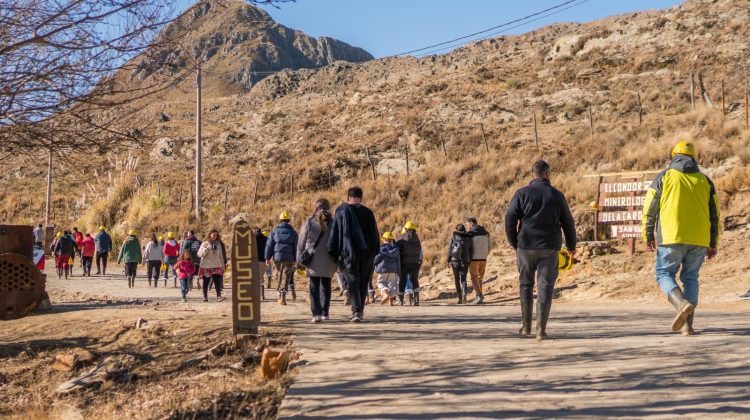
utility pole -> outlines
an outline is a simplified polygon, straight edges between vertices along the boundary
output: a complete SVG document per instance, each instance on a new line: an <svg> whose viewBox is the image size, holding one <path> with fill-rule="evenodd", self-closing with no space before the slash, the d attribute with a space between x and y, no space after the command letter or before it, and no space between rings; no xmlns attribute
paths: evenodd
<svg viewBox="0 0 750 420"><path fill-rule="evenodd" d="M195 216L198 221L200 221L202 215L201 202L202 190L201 192L202 174L202 160L201 127L201 107L201 71L200 62L198 62L195 82L196 86L196 127L195 164L195 201L194 205L195 209Z"/></svg>
<svg viewBox="0 0 750 420"><path fill-rule="evenodd" d="M52 166L53 160L52 145L51 143L49 148L48 165L47 183L46 196L45 222L45 233L46 231L46 227L49 225L50 221L51 208L52 204L51 200L52 192Z"/></svg>

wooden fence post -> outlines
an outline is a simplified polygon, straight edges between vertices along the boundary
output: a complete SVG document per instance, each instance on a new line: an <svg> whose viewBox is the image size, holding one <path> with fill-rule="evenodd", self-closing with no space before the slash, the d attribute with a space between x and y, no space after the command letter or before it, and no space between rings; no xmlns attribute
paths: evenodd
<svg viewBox="0 0 750 420"><path fill-rule="evenodd" d="M290 174L290 192L291 196L290 196L293 201L294 197L294 174Z"/></svg>
<svg viewBox="0 0 750 420"><path fill-rule="evenodd" d="M594 219L594 241L599 241L599 224L598 220L599 214L599 204L601 196L601 185L603 181L603 177L601 175L598 179L597 191L596 196L596 207Z"/></svg>
<svg viewBox="0 0 750 420"><path fill-rule="evenodd" d="M642 103L641 99L640 92L637 92L637 98L639 110L639 126L642 125L643 117L643 110Z"/></svg>
<svg viewBox="0 0 750 420"><path fill-rule="evenodd" d="M447 151L444 139L441 134L440 138L443 152L444 152L444 156L447 157Z"/></svg>
<svg viewBox="0 0 750 420"><path fill-rule="evenodd" d="M225 186L224 202L224 206L223 207L225 213L227 210L228 201L228 197L229 185Z"/></svg>
<svg viewBox="0 0 750 420"><path fill-rule="evenodd" d="M701 90L701 95L709 108L713 109L713 104L703 82L703 76L701 72L699 72L698 75L699 86Z"/></svg>
<svg viewBox="0 0 750 420"><path fill-rule="evenodd" d="M721 114L723 119L725 115L726 106L725 108L725 86L724 79L722 79L721 82Z"/></svg>
<svg viewBox="0 0 750 420"><path fill-rule="evenodd" d="M333 185L333 171L332 166L330 163L328 166L328 172L329 189L332 189Z"/></svg>
<svg viewBox="0 0 750 420"><path fill-rule="evenodd" d="M535 138L535 142L537 150L539 150L539 143L537 125L537 121L535 112L534 111L533 118L534 134Z"/></svg>
<svg viewBox="0 0 750 420"><path fill-rule="evenodd" d="M178 199L178 210L181 210L182 198L183 191L183 187L181 186L179 190Z"/></svg>
<svg viewBox="0 0 750 420"><path fill-rule="evenodd" d="M489 152L489 148L487 138L486 140L485 132L483 127L483 123L480 123L480 127L483 141L485 145L486 151Z"/></svg>
<svg viewBox="0 0 750 420"><path fill-rule="evenodd" d="M253 206L255 206L257 202L258 186L258 179L256 178L255 182L253 198Z"/></svg>
<svg viewBox="0 0 750 420"><path fill-rule="evenodd" d="M592 108L591 104L589 104L588 109L589 122L590 128L590 132L593 139L594 136L594 129L592 112Z"/></svg>
<svg viewBox="0 0 750 420"><path fill-rule="evenodd" d="M690 79L690 93L691 107L692 111L695 111L695 86L694 73L691 72Z"/></svg>
<svg viewBox="0 0 750 420"><path fill-rule="evenodd" d="M370 155L369 147L366 147L365 149L368 162L371 168L373 182L374 181L376 180L376 169Z"/></svg>
<svg viewBox="0 0 750 420"><path fill-rule="evenodd" d="M410 174L410 170L409 153L409 148L407 143L405 146L406 168L408 176Z"/></svg>
<svg viewBox="0 0 750 420"><path fill-rule="evenodd" d="M746 126L746 130L750 130L750 111L749 106L750 108L749 99L750 99L748 89L748 77L747 70L745 67L745 114Z"/></svg>
<svg viewBox="0 0 750 420"><path fill-rule="evenodd" d="M195 200L194 199L194 193L193 186L191 183L190 191L190 195L191 199L190 201L191 203L190 212L192 215L192 213L194 209Z"/></svg>

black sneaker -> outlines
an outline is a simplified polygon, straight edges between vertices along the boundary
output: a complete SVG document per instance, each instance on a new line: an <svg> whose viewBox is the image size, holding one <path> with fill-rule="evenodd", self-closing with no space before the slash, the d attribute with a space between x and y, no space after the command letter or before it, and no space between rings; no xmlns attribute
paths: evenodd
<svg viewBox="0 0 750 420"><path fill-rule="evenodd" d="M357 323L363 322L362 321L362 320L359 316L359 314L353 314L352 318L351 318L350 322Z"/></svg>

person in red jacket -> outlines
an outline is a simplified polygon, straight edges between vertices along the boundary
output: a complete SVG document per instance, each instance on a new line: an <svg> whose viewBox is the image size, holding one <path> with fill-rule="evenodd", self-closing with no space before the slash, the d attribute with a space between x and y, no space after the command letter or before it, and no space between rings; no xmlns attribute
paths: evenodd
<svg viewBox="0 0 750 420"><path fill-rule="evenodd" d="M76 244L78 249L77 254L79 261L81 267L83 267L82 251L82 246L84 238L84 235L76 228L78 227L74 227L73 230L73 238Z"/></svg>
<svg viewBox="0 0 750 420"><path fill-rule="evenodd" d="M82 261L83 263L83 275L91 277L91 269L94 256L96 252L96 246L94 238L90 234L86 233L79 247Z"/></svg>
<svg viewBox="0 0 750 420"><path fill-rule="evenodd" d="M174 266L177 264L180 251L180 244L175 239L175 232L168 232L167 238L168 238L164 245L164 262L167 267L164 273L164 284L166 288L169 270L171 269L174 282L174 287L177 287L177 274Z"/></svg>

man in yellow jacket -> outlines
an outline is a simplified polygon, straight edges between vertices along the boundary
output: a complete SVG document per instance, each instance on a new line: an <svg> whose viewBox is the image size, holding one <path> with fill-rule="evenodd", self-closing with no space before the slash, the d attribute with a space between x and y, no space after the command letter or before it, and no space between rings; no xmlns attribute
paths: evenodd
<svg viewBox="0 0 750 420"><path fill-rule="evenodd" d="M710 259L716 255L720 229L719 216L719 207L714 185L710 179L700 171L696 159L696 151L692 143L683 141L677 144L672 151L673 159L668 168L657 176L647 191L643 214L643 238L649 250L657 252L656 267L656 280L672 305L676 308L677 312L672 324L672 331L682 331L683 335L693 335L694 310L698 303L699 287L699 271L706 257ZM682 290L676 282L676 276L681 266L680 279L683 285Z"/></svg>

